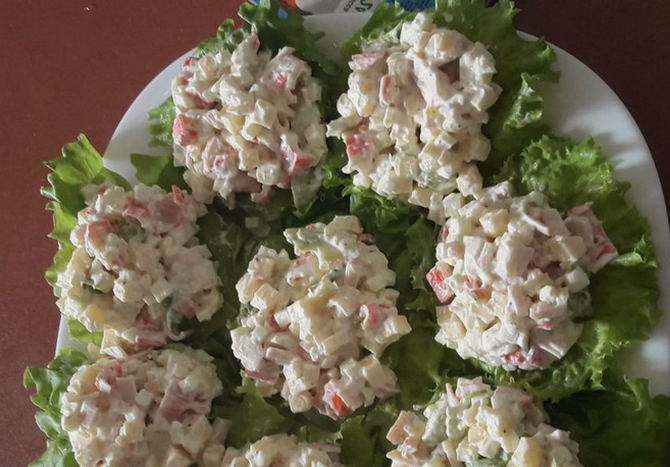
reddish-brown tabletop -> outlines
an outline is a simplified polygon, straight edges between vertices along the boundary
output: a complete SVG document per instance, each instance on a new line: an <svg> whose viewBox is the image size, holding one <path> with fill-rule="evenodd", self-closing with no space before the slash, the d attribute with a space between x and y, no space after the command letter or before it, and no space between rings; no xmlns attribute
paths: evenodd
<svg viewBox="0 0 670 467"><path fill-rule="evenodd" d="M25 365L45 365L53 355L59 317L50 288L42 278L56 248L54 242L46 238L51 222L50 213L43 211L45 200L38 195L47 173L41 161L58 156L61 144L73 140L78 133L85 133L99 150L104 150L115 127L130 103L155 74L201 39L213 33L221 19L234 15L238 1L204 0L192 1L154 0L67 0L3 0L0 4L0 104L0 152L3 164L2 171L0 239L3 251L0 260L0 360L3 374L0 378L0 439L1 465L20 467L43 451L44 439L33 421L34 410L20 380ZM525 11L518 16L518 28L544 37L583 60L613 88L630 110L650 145L662 181L668 180L670 165L665 153L670 143L666 126L670 109L670 68L666 62L670 54L670 3L664 0L603 2L594 0L524 0L516 3ZM664 184L667 202L670 185Z"/></svg>

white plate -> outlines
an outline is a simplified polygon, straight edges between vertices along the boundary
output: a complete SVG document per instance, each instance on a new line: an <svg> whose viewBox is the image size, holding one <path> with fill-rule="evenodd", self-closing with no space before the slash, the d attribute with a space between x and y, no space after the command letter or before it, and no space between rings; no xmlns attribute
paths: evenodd
<svg viewBox="0 0 670 467"><path fill-rule="evenodd" d="M632 183L630 197L650 222L658 259L661 266L659 280L662 285L661 307L670 311L670 233L662 189L649 149L637 125L622 102L603 80L576 58L555 46L558 57L557 67L561 73L560 83L545 90L547 117L556 133L576 139L593 136L602 147L615 169L617 177ZM106 166L131 180L135 180L133 169L129 162L129 153L158 154L162 152L147 146L149 140L147 112L158 105L169 95L170 81L178 72L188 52L159 73L138 96L119 123L104 154ZM663 320L650 339L627 355L629 374L649 378L653 393L670 393L670 314L666 313ZM332 44L345 38L364 23L369 14L331 14L310 16L305 19L308 28L325 32L326 36L320 44L327 55L337 54ZM57 349L69 343L63 320L61 320Z"/></svg>

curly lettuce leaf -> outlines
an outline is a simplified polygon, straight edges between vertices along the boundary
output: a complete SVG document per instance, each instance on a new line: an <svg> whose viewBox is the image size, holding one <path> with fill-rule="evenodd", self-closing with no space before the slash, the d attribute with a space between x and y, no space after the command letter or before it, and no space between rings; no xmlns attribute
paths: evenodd
<svg viewBox="0 0 670 467"><path fill-rule="evenodd" d="M621 255L591 277L592 314L581 319L584 327L582 336L564 358L546 370L507 372L499 368L491 369L495 383L519 385L529 392L544 399L556 400L583 389L602 389L603 372L613 364L613 358L620 349L645 339L660 317L661 312L657 304L659 293L656 262L651 242L650 230L646 221L625 197L630 184L616 180L611 167L594 141L590 139L575 144L560 138L546 136L532 144L519 155L507 161L497 180L510 180L521 194L535 190L543 192L551 205L563 212L580 203L593 202L593 210L602 221L608 235Z"/></svg>
<svg viewBox="0 0 670 467"><path fill-rule="evenodd" d="M294 434L304 441L317 442L322 441L333 442L340 437L338 432L339 424L335 421L319 414L313 410L303 414L293 414L277 395L272 398L264 398L251 379L243 378L242 383L237 388L232 396L219 398L214 402L213 415L227 419L231 421L231 426L225 444L237 447L256 441L265 436L282 433Z"/></svg>
<svg viewBox="0 0 670 467"><path fill-rule="evenodd" d="M157 107L148 112L148 119L152 122L149 128L151 138L148 144L151 148L161 146L172 148L173 144L172 131L173 122L176 116L176 112L173 100L169 97Z"/></svg>
<svg viewBox="0 0 670 467"><path fill-rule="evenodd" d="M398 415L398 410L392 403L379 404L366 414L348 418L342 424L341 431L341 448L340 461L346 465L357 467L380 466L387 465L386 453L394 447L386 439L386 434Z"/></svg>
<svg viewBox="0 0 670 467"><path fill-rule="evenodd" d="M68 335L75 341L85 344L92 344L98 347L101 345L103 337L103 332L92 332L87 330L84 325L75 319L71 318L67 322Z"/></svg>
<svg viewBox="0 0 670 467"><path fill-rule="evenodd" d="M572 438L579 443L579 457L584 467L597 467L605 465L613 467L660 467L670 465L670 398L664 395L650 397L646 380L623 378L608 373L603 380L603 386L606 390L579 393L553 404L546 404L552 425L570 432Z"/></svg>
<svg viewBox="0 0 670 467"><path fill-rule="evenodd" d="M413 19L416 13L404 9L400 3L393 3L381 2L365 24L360 29L356 31L344 41L339 44L340 51L343 61L348 61L352 55L360 52L365 43L372 41L386 39L391 32L402 23ZM433 10L425 10L429 12Z"/></svg>
<svg viewBox="0 0 670 467"><path fill-rule="evenodd" d="M205 39L195 47L195 57L201 57L207 54L215 53L222 50L227 50L231 52L247 37L250 28L244 27L237 28L234 21L229 18L222 22L217 29L215 37Z"/></svg>
<svg viewBox="0 0 670 467"><path fill-rule="evenodd" d="M60 295L55 285L58 273L65 269L74 249L70 241L70 233L77 223L77 213L85 207L85 200L81 190L85 185L109 182L130 189L129 183L121 176L105 168L101 156L90 143L85 135L79 135L76 141L62 146L62 157L44 163L51 171L47 178L49 185L41 188L41 194L50 200L46 205L47 209L53 211L53 230L48 236L58 242L59 249L54 258L53 265L46 271L45 276L47 280L54 288L55 294Z"/></svg>
<svg viewBox="0 0 670 467"><path fill-rule="evenodd" d="M188 187L183 178L184 169L173 165L171 156L157 156L138 154L131 154L130 161L135 168L138 181L147 185L157 185L167 191L171 190L173 185L186 190Z"/></svg>
<svg viewBox="0 0 670 467"><path fill-rule="evenodd" d="M277 408L266 401L250 380L245 379L235 392L242 397L241 403L233 405L222 405L214 407L214 415L231 421L231 428L225 443L238 447L250 442L254 442L264 436L294 431L297 427L294 421L282 415Z"/></svg>
<svg viewBox="0 0 670 467"><path fill-rule="evenodd" d="M35 415L36 422L40 430L44 432L47 438L47 447L45 452L38 458L31 462L29 466L42 467L73 467L77 466L67 434L61 427L61 396L65 391L73 374L79 367L88 362L86 355L75 349L63 348L55 359L45 367L29 367L24 371L23 382L25 388L36 390L30 399L40 410Z"/></svg>

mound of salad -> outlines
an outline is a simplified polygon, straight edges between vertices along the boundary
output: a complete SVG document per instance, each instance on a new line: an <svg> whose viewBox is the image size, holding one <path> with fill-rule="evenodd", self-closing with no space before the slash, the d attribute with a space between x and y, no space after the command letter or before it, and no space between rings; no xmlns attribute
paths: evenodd
<svg viewBox="0 0 670 467"><path fill-rule="evenodd" d="M444 197L456 190L466 196L474 195L481 190L483 181L475 162L485 160L490 152L490 142L481 132L481 126L488 121L487 109L494 104L501 90L492 78L496 71L494 58L484 45L478 42L474 43L457 31L436 26L429 14L420 13L382 38L362 45L361 52L351 57L347 92L338 98L337 109L341 117L328 124L328 135L340 137L345 144L348 161L342 172L352 175L354 185L372 190L385 197L398 197L411 203L429 209L429 218L438 223L445 223Z"/></svg>
<svg viewBox="0 0 670 467"><path fill-rule="evenodd" d="M63 156L46 163L51 171L43 191L54 219L53 237L59 248L45 277L52 286L72 340L46 367L28 367L23 379L37 408L36 421L47 437L47 451L30 465L89 466L505 466L664 466L670 464L670 397L650 395L646 381L627 377L618 366L623 350L645 338L659 319L657 267L647 223L625 196L629 185L618 180L594 139L575 142L553 135L542 117L543 101L537 85L558 80L553 50L543 40L522 40L512 23L517 11L511 1L436 0L434 8L412 13L397 4L381 3L363 27L337 46L341 59L329 60L321 33L307 30L299 13L281 10L273 0L240 6L241 26L225 19L214 36L198 45L172 82L171 97L151 112L151 144L165 149L165 156L131 155L138 182L133 184L105 167L101 156L83 135L63 147Z"/></svg>
<svg viewBox="0 0 670 467"><path fill-rule="evenodd" d="M420 465L475 465L488 462L502 464L512 467L532 467L544 465L572 467L582 466L577 457L579 449L578 444L570 439L569 433L549 426L546 414L540 405L524 392L513 388L501 386L493 390L479 378L473 379L459 378L455 385L447 383L444 392L438 400L425 407L420 415L403 410L387 434L387 438L396 448L387 454L393 466Z"/></svg>
<svg viewBox="0 0 670 467"><path fill-rule="evenodd" d="M222 392L222 382L218 380L212 358L203 351L189 348L169 348L158 351L144 351L122 359L103 357L88 365L81 366L72 376L62 399L62 427L69 437L77 462L82 465L189 465L200 460L211 437L215 440L219 423L215 421L213 426L206 417L210 412L212 400Z"/></svg>
<svg viewBox="0 0 670 467"><path fill-rule="evenodd" d="M534 191L525 196L513 197L510 182L503 182L483 190L469 203L462 194L449 194L449 219L441 231L436 250L437 264L427 273L427 279L440 302L446 304L436 309L439 331L435 340L455 350L464 358L476 358L493 366L501 366L506 369L528 369L545 368L565 356L581 335L582 326L573 321L590 306L588 273L595 273L617 257L617 252L588 202L569 209L565 218L555 209L550 206L542 193Z"/></svg>
<svg viewBox="0 0 670 467"><path fill-rule="evenodd" d="M186 167L183 176L198 201L211 202L215 194L222 198L230 208L235 206L235 192L251 193L252 202L264 203L272 194L273 187L289 189L296 177L310 173L319 165L326 153L325 130L317 104L321 99L321 86L312 76L309 64L295 56L291 47L284 47L271 57L269 50L259 51L261 45L257 34L252 32L231 52L224 50L186 59L179 75L172 81L172 96L177 113L173 126L175 164Z"/></svg>
<svg viewBox="0 0 670 467"><path fill-rule="evenodd" d="M376 399L384 399L398 391L394 372L378 361L385 348L411 331L407 318L399 314L395 304L399 292L392 288L396 274L388 268L387 260L375 245L372 237L362 231L358 218L351 216L337 216L329 224L317 223L298 229L285 230L284 235L293 246L297 256L292 261L284 249L280 253L262 246L252 260L247 271L236 285L241 304L251 306L254 311L240 319L240 326L231 331L233 354L240 359L246 375L254 379L263 394L269 395L279 392L287 401L292 412L304 412L314 407L320 412L333 417L347 416L362 406L369 406Z"/></svg>
<svg viewBox="0 0 670 467"><path fill-rule="evenodd" d="M87 185L81 189L87 206L77 213L77 224L72 230L70 237L74 250L65 270L58 274L56 285L60 291L58 306L64 315L77 320L90 332L103 332L102 351L119 356L165 345L168 338L181 341L185 334L176 330L183 319L195 318L201 321L210 319L221 305L222 297L218 289L220 282L209 250L196 239L197 218L206 212L205 207L174 185L170 194L156 186L136 185L131 193L109 182L99 185Z"/></svg>

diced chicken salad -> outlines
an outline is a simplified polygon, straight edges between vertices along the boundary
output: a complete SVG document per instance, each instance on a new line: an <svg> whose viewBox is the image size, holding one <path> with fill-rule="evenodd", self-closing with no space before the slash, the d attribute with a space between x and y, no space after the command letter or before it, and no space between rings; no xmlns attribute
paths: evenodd
<svg viewBox="0 0 670 467"><path fill-rule="evenodd" d="M505 182L482 190L479 198L469 201L460 193L452 193L444 199L449 219L442 229L436 249L437 263L426 276L440 302L446 304L436 309L439 329L435 340L455 350L464 358L476 358L488 364L511 370L545 368L565 355L581 334L582 326L574 322L574 318L588 311L590 300L588 290L589 274L596 272L617 256L617 252L588 203L571 208L565 216L549 205L544 195L536 191L524 196L514 197L510 183Z"/></svg>
<svg viewBox="0 0 670 467"><path fill-rule="evenodd" d="M83 366L74 374L62 399L62 426L68 435L78 464L83 467L99 467L154 466L187 467L200 460L207 445L221 437L225 423L220 420L212 425L208 419L212 400L222 393L222 385L218 378L211 357L203 351L180 346L163 350L142 352L123 359L104 357L92 364Z"/></svg>
<svg viewBox="0 0 670 467"><path fill-rule="evenodd" d="M428 14L418 13L412 22L407 22L380 41L364 45L362 52L352 57L350 63L349 90L338 99L337 108L342 117L328 124L328 136L338 136L346 145L348 163L342 171L353 174L354 185L371 189L385 197L398 197L416 205L428 208L430 218L441 225L445 219L443 197L456 190L467 196L476 194L482 187L482 178L475 162L486 160L490 151L490 143L480 130L488 118L487 109L495 103L501 88L491 80L496 70L493 57L481 43L474 43L458 32L435 26Z"/></svg>
<svg viewBox="0 0 670 467"><path fill-rule="evenodd" d="M399 315L395 304L399 293L391 288L395 281L395 273L389 269L387 259L375 245L371 236L364 233L357 218L353 216L337 216L328 224L319 223L285 231L285 237L293 246L297 257L292 260L286 252L261 247L236 287L241 303L250 305L253 310L248 316L241 318L239 327L231 331L233 352L240 360L248 377L252 378L266 396L280 392L294 412L303 412L313 408L332 417L347 416L360 407L369 405L376 399L382 399L397 391L395 374L378 360L386 347L411 330L405 316Z"/></svg>
<svg viewBox="0 0 670 467"><path fill-rule="evenodd" d="M294 436L282 434L263 437L259 440L240 449L230 448L225 448L221 445L211 445L205 451L201 465L205 467L305 467L319 467L342 466L338 461L339 449L336 445L327 443L306 443L298 441Z"/></svg>
<svg viewBox="0 0 670 467"><path fill-rule="evenodd" d="M271 195L273 187L287 189L319 165L327 150L325 139L325 127L322 123L318 104L321 98L321 86L311 75L310 65L294 55L294 50L288 47L281 48L274 57L269 50L259 50L261 44L256 33L252 31L232 53L225 50L187 59L180 74L172 81L172 95L177 113L173 127L175 165L187 167L183 177L192 189L194 198L202 202L210 202L217 194L232 208L235 203L235 193L251 193L251 200L264 203Z"/></svg>
<svg viewBox="0 0 670 467"><path fill-rule="evenodd" d="M578 459L579 445L570 438L569 433L550 426L548 418L541 405L524 392L509 387L501 386L493 390L479 378L472 380L459 378L455 388L447 383L445 393L435 402L427 406L420 415L403 410L388 433L386 438L397 447L386 455L395 467L422 466L472 466L545 467L576 467L582 465Z"/></svg>
<svg viewBox="0 0 670 467"><path fill-rule="evenodd" d="M165 345L167 339L178 340L185 336L177 331L178 323L185 318L208 320L222 305L222 296L218 289L220 281L209 250L198 242L196 219L207 211L204 206L175 186L170 194L155 186L136 185L131 192L110 184L97 186L89 185L83 190L87 207L79 212L77 224L72 230L70 238L75 248L67 266L57 279L58 305L64 315L77 319L90 331L104 331L103 348L105 352L116 356Z"/></svg>

